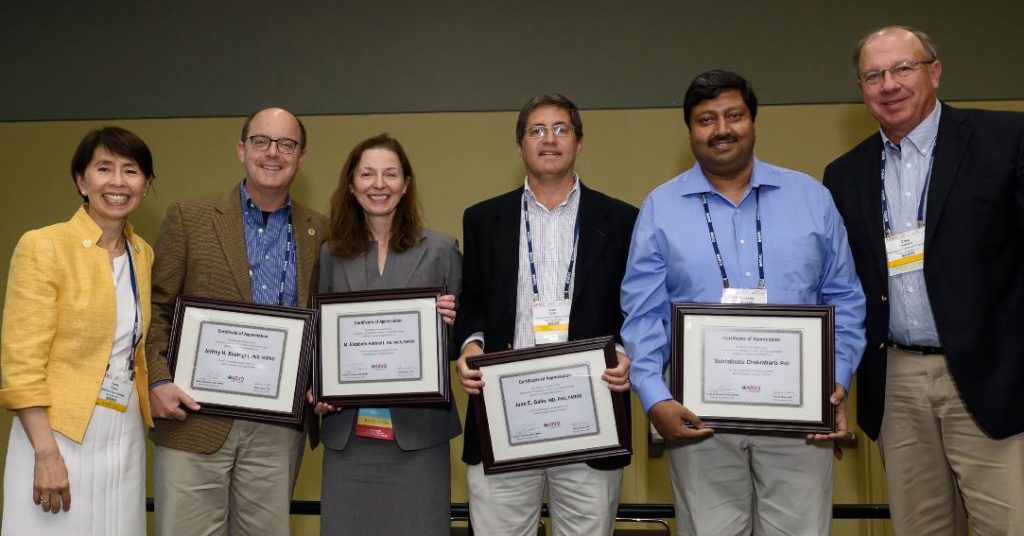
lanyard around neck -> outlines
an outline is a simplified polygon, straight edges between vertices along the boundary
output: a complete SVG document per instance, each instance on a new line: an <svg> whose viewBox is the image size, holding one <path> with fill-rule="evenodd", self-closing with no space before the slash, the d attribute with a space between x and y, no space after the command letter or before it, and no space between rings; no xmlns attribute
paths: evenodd
<svg viewBox="0 0 1024 536"><path fill-rule="evenodd" d="M723 288L730 288L729 279L725 268L723 259L714 229L706 193L702 193L701 198L711 241L721 276ZM756 237L758 257L758 273L759 277L758 288L762 289L766 288L766 283L764 271L764 258L763 249L762 228L759 204L759 187L755 187L755 205Z"/></svg>
<svg viewBox="0 0 1024 536"><path fill-rule="evenodd" d="M532 289L534 296L534 301L539 303L540 299L538 280L532 243L532 234L529 215L527 196L526 191L523 194L523 214L526 232L528 259L531 276ZM580 207L577 207L577 212L574 225L573 238L573 245L563 289L563 299L567 300L570 299L570 290L577 248L579 229L579 213Z"/></svg>
<svg viewBox="0 0 1024 536"><path fill-rule="evenodd" d="M140 305L140 298L137 279L131 249L131 245L125 237L125 249L129 266L131 286L132 290L135 307L134 319L132 333L132 343L127 366L127 369L130 373L132 379L134 379L135 371L135 360L136 350L141 338L140 329L140 318L141 314Z"/></svg>
<svg viewBox="0 0 1024 536"><path fill-rule="evenodd" d="M889 209L885 187L886 169L886 152L883 141L883 146L881 152L881 191L882 215L885 237L892 236L891 220L889 214ZM917 216L918 228L925 226L925 202L933 167L935 155L935 146L933 146L929 160L929 164L918 205Z"/></svg>
<svg viewBox="0 0 1024 536"><path fill-rule="evenodd" d="M284 301L285 297L285 285L287 278L288 266L295 263L295 249L293 246L293 226L290 220L287 226L287 236L285 246L285 252L280 282L278 301L278 305L285 305Z"/></svg>
<svg viewBox="0 0 1024 536"><path fill-rule="evenodd" d="M293 225L289 214L289 221L286 226L286 241L284 245L284 249L283 262L279 285L278 305L283 306L284 304L286 283L289 264L295 265L297 262L295 249L293 246L294 239L293 234ZM251 219L249 215L252 209L252 201L247 203L246 214L246 218Z"/></svg>

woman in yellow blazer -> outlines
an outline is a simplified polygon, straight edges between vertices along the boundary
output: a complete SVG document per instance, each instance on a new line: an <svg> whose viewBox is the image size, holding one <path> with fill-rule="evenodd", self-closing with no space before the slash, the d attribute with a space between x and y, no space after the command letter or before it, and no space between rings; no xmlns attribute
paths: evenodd
<svg viewBox="0 0 1024 536"><path fill-rule="evenodd" d="M26 232L15 247L10 266L0 347L3 382L0 405L17 413L10 435L4 481L2 535L145 535L145 428L152 425L149 411L143 339L149 323L151 247L134 233L126 218L139 206L154 177L151 154L144 141L125 129L109 127L87 133L72 158L72 177L84 203L69 221Z"/></svg>

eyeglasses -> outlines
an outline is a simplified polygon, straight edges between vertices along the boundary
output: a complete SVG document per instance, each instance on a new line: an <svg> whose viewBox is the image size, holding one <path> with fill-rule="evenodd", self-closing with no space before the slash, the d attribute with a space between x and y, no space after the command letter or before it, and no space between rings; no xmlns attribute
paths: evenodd
<svg viewBox="0 0 1024 536"><path fill-rule="evenodd" d="M571 134L575 133L575 129L571 126L562 123L558 123L549 128L549 127L542 125L537 125L529 126L526 131L527 136L534 138L544 138L549 131L557 138L562 138L567 137Z"/></svg>
<svg viewBox="0 0 1024 536"><path fill-rule="evenodd" d="M885 73L888 72L894 77L903 78L908 78L916 71L924 66L930 65L936 61L936 59L925 61L914 61L910 60L899 63L885 69L864 71L860 77L862 84L871 86L881 83L884 79Z"/></svg>
<svg viewBox="0 0 1024 536"><path fill-rule="evenodd" d="M259 135L254 135L247 138L254 150L267 151L272 143L276 143L278 151L285 154L293 154L298 148L301 142L287 138L274 139L267 136Z"/></svg>

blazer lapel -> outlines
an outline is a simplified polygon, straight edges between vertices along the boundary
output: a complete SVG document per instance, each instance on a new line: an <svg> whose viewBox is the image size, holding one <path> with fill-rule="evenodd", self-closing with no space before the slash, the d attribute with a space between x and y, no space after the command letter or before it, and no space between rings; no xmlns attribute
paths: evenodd
<svg viewBox="0 0 1024 536"><path fill-rule="evenodd" d="M393 282L396 288L408 287L413 274L427 251L424 243L425 235L421 235L419 244L402 253L389 252L385 266L385 274Z"/></svg>
<svg viewBox="0 0 1024 536"><path fill-rule="evenodd" d="M306 308L309 303L311 278L320 276L313 273L313 268L316 264L319 253L317 231L313 224L312 213L301 205L292 201L293 233L296 250L296 272L297 306Z"/></svg>
<svg viewBox="0 0 1024 536"><path fill-rule="evenodd" d="M232 189L223 197L215 208L217 213L214 217L214 226L216 234L226 258L226 262L243 302L252 302L252 292L242 218L239 191L237 187Z"/></svg>
<svg viewBox="0 0 1024 536"><path fill-rule="evenodd" d="M934 236L942 215L943 210L954 180L968 146L972 134L970 126L966 125L957 117L955 109L943 105L934 153L934 160L928 190L925 237L925 246L926 250Z"/></svg>
<svg viewBox="0 0 1024 536"><path fill-rule="evenodd" d="M520 234L523 188L519 188L509 196L509 202L503 206L495 215L495 248L499 261L498 272L501 286L514 318L517 301L519 265Z"/></svg>
<svg viewBox="0 0 1024 536"><path fill-rule="evenodd" d="M579 221L579 232L573 288L573 301L577 297L585 286L586 280L606 244L605 219L607 215L606 207L598 204L596 197L590 189L584 186L581 181L580 186Z"/></svg>
<svg viewBox="0 0 1024 536"><path fill-rule="evenodd" d="M350 259L341 259L340 264L345 276L348 286L347 290L360 289L368 289L367 271L370 269L376 269L375 257L375 248L371 251ZM335 288L336 293L341 290ZM373 267L369 264L373 262Z"/></svg>
<svg viewBox="0 0 1024 536"><path fill-rule="evenodd" d="M854 184L863 185L860 189L864 197L861 206L863 212L862 217L866 225L866 230L871 250L875 258L875 264L881 281L888 281L888 272L886 261L884 229L881 212L881 157L882 143L880 134L875 134L873 143L867 145L865 149L866 153L859 161L864 163L863 167L855 172L861 177L855 177Z"/></svg>

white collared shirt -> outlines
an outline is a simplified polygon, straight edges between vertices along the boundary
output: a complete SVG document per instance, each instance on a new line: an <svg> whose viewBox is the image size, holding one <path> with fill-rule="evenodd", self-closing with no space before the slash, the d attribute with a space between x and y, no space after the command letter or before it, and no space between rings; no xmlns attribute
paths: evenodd
<svg viewBox="0 0 1024 536"><path fill-rule="evenodd" d="M567 196L560 204L550 210L536 200L526 180L523 195L526 201L531 229L532 241L540 301L548 302L563 299L565 281L574 246L574 232L579 206L579 178L574 172L574 184ZM535 299L532 288L525 218L521 212L520 226L516 320L513 345L515 349L533 347L535 343L532 320L532 306ZM571 277L569 293L571 298L575 275L575 270Z"/></svg>

